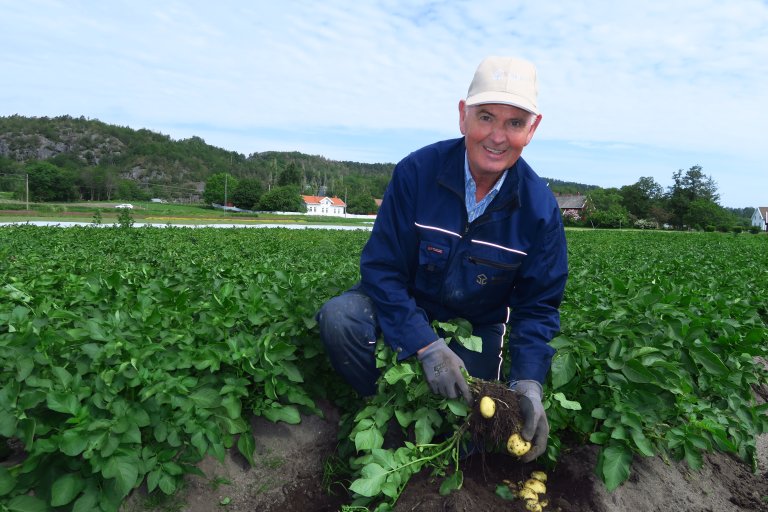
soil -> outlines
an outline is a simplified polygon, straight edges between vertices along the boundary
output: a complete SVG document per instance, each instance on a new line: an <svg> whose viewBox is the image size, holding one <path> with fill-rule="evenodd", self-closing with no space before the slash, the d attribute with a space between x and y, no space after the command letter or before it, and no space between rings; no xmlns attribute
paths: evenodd
<svg viewBox="0 0 768 512"><path fill-rule="evenodd" d="M526 465L505 454L473 454L462 462L463 488L443 497L438 492L440 481L422 473L412 478L393 510L397 512L525 511L524 502L504 500L494 492L505 481L517 482L526 480L535 469L548 472L546 512L705 512L768 511L768 434L758 437L758 471L753 473L750 467L734 457L721 453L705 454L703 469L692 472L685 463L663 460L660 456L634 459L629 480L610 494L595 473L598 447L567 442L556 468L545 468L535 462ZM126 503L122 512L135 512L149 510L182 510L186 512L245 511L323 512L337 511L350 500L340 485L323 485L324 466L334 449L339 415L329 404L323 404L325 417L306 416L299 425L273 424L258 418L253 421L257 442L256 467L249 468L244 459L234 449L223 462L208 458L200 466L207 477L189 477L187 487L169 503L153 503L140 489ZM764 401L768 396L768 389L761 389L758 394ZM336 494L325 492L328 487Z"/></svg>
<svg viewBox="0 0 768 512"><path fill-rule="evenodd" d="M527 480L535 469L546 471L548 475L545 512L728 512L745 511L768 512L768 433L757 438L758 467L756 472L740 460L723 453L705 454L703 469L691 471L685 463L665 460L660 457L635 457L629 480L612 492L608 492L595 473L598 447L566 441L558 463L554 468L545 468L536 462L523 464L513 457L499 453L473 455L462 461L463 487L447 496L439 495L440 480L421 473L412 478L394 508L394 512L455 512L498 511L523 512L525 508L521 500L505 500L496 494L497 486ZM251 468L235 448L230 450L223 461L208 457L199 466L206 476L189 476L185 487L174 497L147 495L145 487L138 488L124 503L121 512L170 511L199 512L336 512L351 501L341 484L324 482L325 469L335 448L339 419L338 411L328 403L320 403L324 416L304 416L298 425L275 424L259 418L251 420L256 441L255 466ZM21 444L11 441L7 444L13 454L2 453L6 462L21 454ZM768 387L764 387L756 392L760 401L768 400Z"/></svg>

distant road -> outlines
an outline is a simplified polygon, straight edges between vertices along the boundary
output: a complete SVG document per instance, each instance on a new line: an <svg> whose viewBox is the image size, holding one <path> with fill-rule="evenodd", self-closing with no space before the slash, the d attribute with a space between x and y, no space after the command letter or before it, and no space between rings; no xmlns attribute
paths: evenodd
<svg viewBox="0 0 768 512"><path fill-rule="evenodd" d="M320 229L343 230L363 230L370 231L373 225L325 225L303 224L227 224L223 223L209 224L177 224L147 223L141 223L135 222L133 228L148 227L157 227L162 228L166 227L185 228L275 228L298 229ZM99 227L111 227L116 225L113 223L96 224L84 222L31 221L17 221L15 222L0 222L0 226L23 225L49 226L60 227L86 226Z"/></svg>

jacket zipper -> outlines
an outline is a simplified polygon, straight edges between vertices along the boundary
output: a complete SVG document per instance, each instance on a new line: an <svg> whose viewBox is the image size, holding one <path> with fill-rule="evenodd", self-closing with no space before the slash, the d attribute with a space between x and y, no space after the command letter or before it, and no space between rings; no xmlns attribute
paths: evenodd
<svg viewBox="0 0 768 512"><path fill-rule="evenodd" d="M513 270L517 269L521 265L518 263L514 264L510 264L502 263L482 258L475 257L473 256L469 256L468 259L471 263L489 266L495 268L506 270Z"/></svg>

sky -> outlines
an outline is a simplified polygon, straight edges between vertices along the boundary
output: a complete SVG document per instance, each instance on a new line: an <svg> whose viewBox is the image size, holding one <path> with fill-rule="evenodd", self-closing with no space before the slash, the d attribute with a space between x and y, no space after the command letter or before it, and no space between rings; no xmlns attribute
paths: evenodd
<svg viewBox="0 0 768 512"><path fill-rule="evenodd" d="M446 0L442 1L394 0L104 1L0 0L0 115L84 117L116 125L159 132L177 140L196 136L215 146L247 155L268 151L297 151L330 159L374 163L396 163L412 151L436 141L460 136L458 106L481 59L492 54L525 57L537 66L542 122L523 156L541 177L605 187L622 187L649 176L667 190L676 171L698 165L717 185L721 205L735 208L768 206L768 156L764 147L768 117L768 2L764 0L646 0L642 2L591 0Z"/></svg>

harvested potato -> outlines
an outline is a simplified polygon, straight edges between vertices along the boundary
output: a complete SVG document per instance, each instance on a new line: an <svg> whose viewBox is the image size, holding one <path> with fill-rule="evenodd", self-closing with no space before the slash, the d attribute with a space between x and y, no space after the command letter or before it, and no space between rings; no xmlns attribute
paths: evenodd
<svg viewBox="0 0 768 512"><path fill-rule="evenodd" d="M511 435L508 439L507 444L507 448L508 452L515 456L519 457L523 455L528 452L531 448L531 443L525 440L517 433Z"/></svg>
<svg viewBox="0 0 768 512"><path fill-rule="evenodd" d="M524 483L524 488L529 488L537 494L542 494L546 492L546 487L544 483L539 480L531 478Z"/></svg>
<svg viewBox="0 0 768 512"><path fill-rule="evenodd" d="M547 475L545 472L541 471L533 471L530 476L531 478L539 481L543 483L547 482Z"/></svg>
<svg viewBox="0 0 768 512"><path fill-rule="evenodd" d="M493 399L487 396L483 396L480 401L479 406L480 411L482 416L487 419L491 418L495 415L496 405Z"/></svg>
<svg viewBox="0 0 768 512"><path fill-rule="evenodd" d="M525 505L526 510L532 512L542 512L543 508L541 504L536 500L526 500Z"/></svg>
<svg viewBox="0 0 768 512"><path fill-rule="evenodd" d="M517 497L524 500L528 501L532 500L538 502L538 495L531 489L524 487L517 492Z"/></svg>

